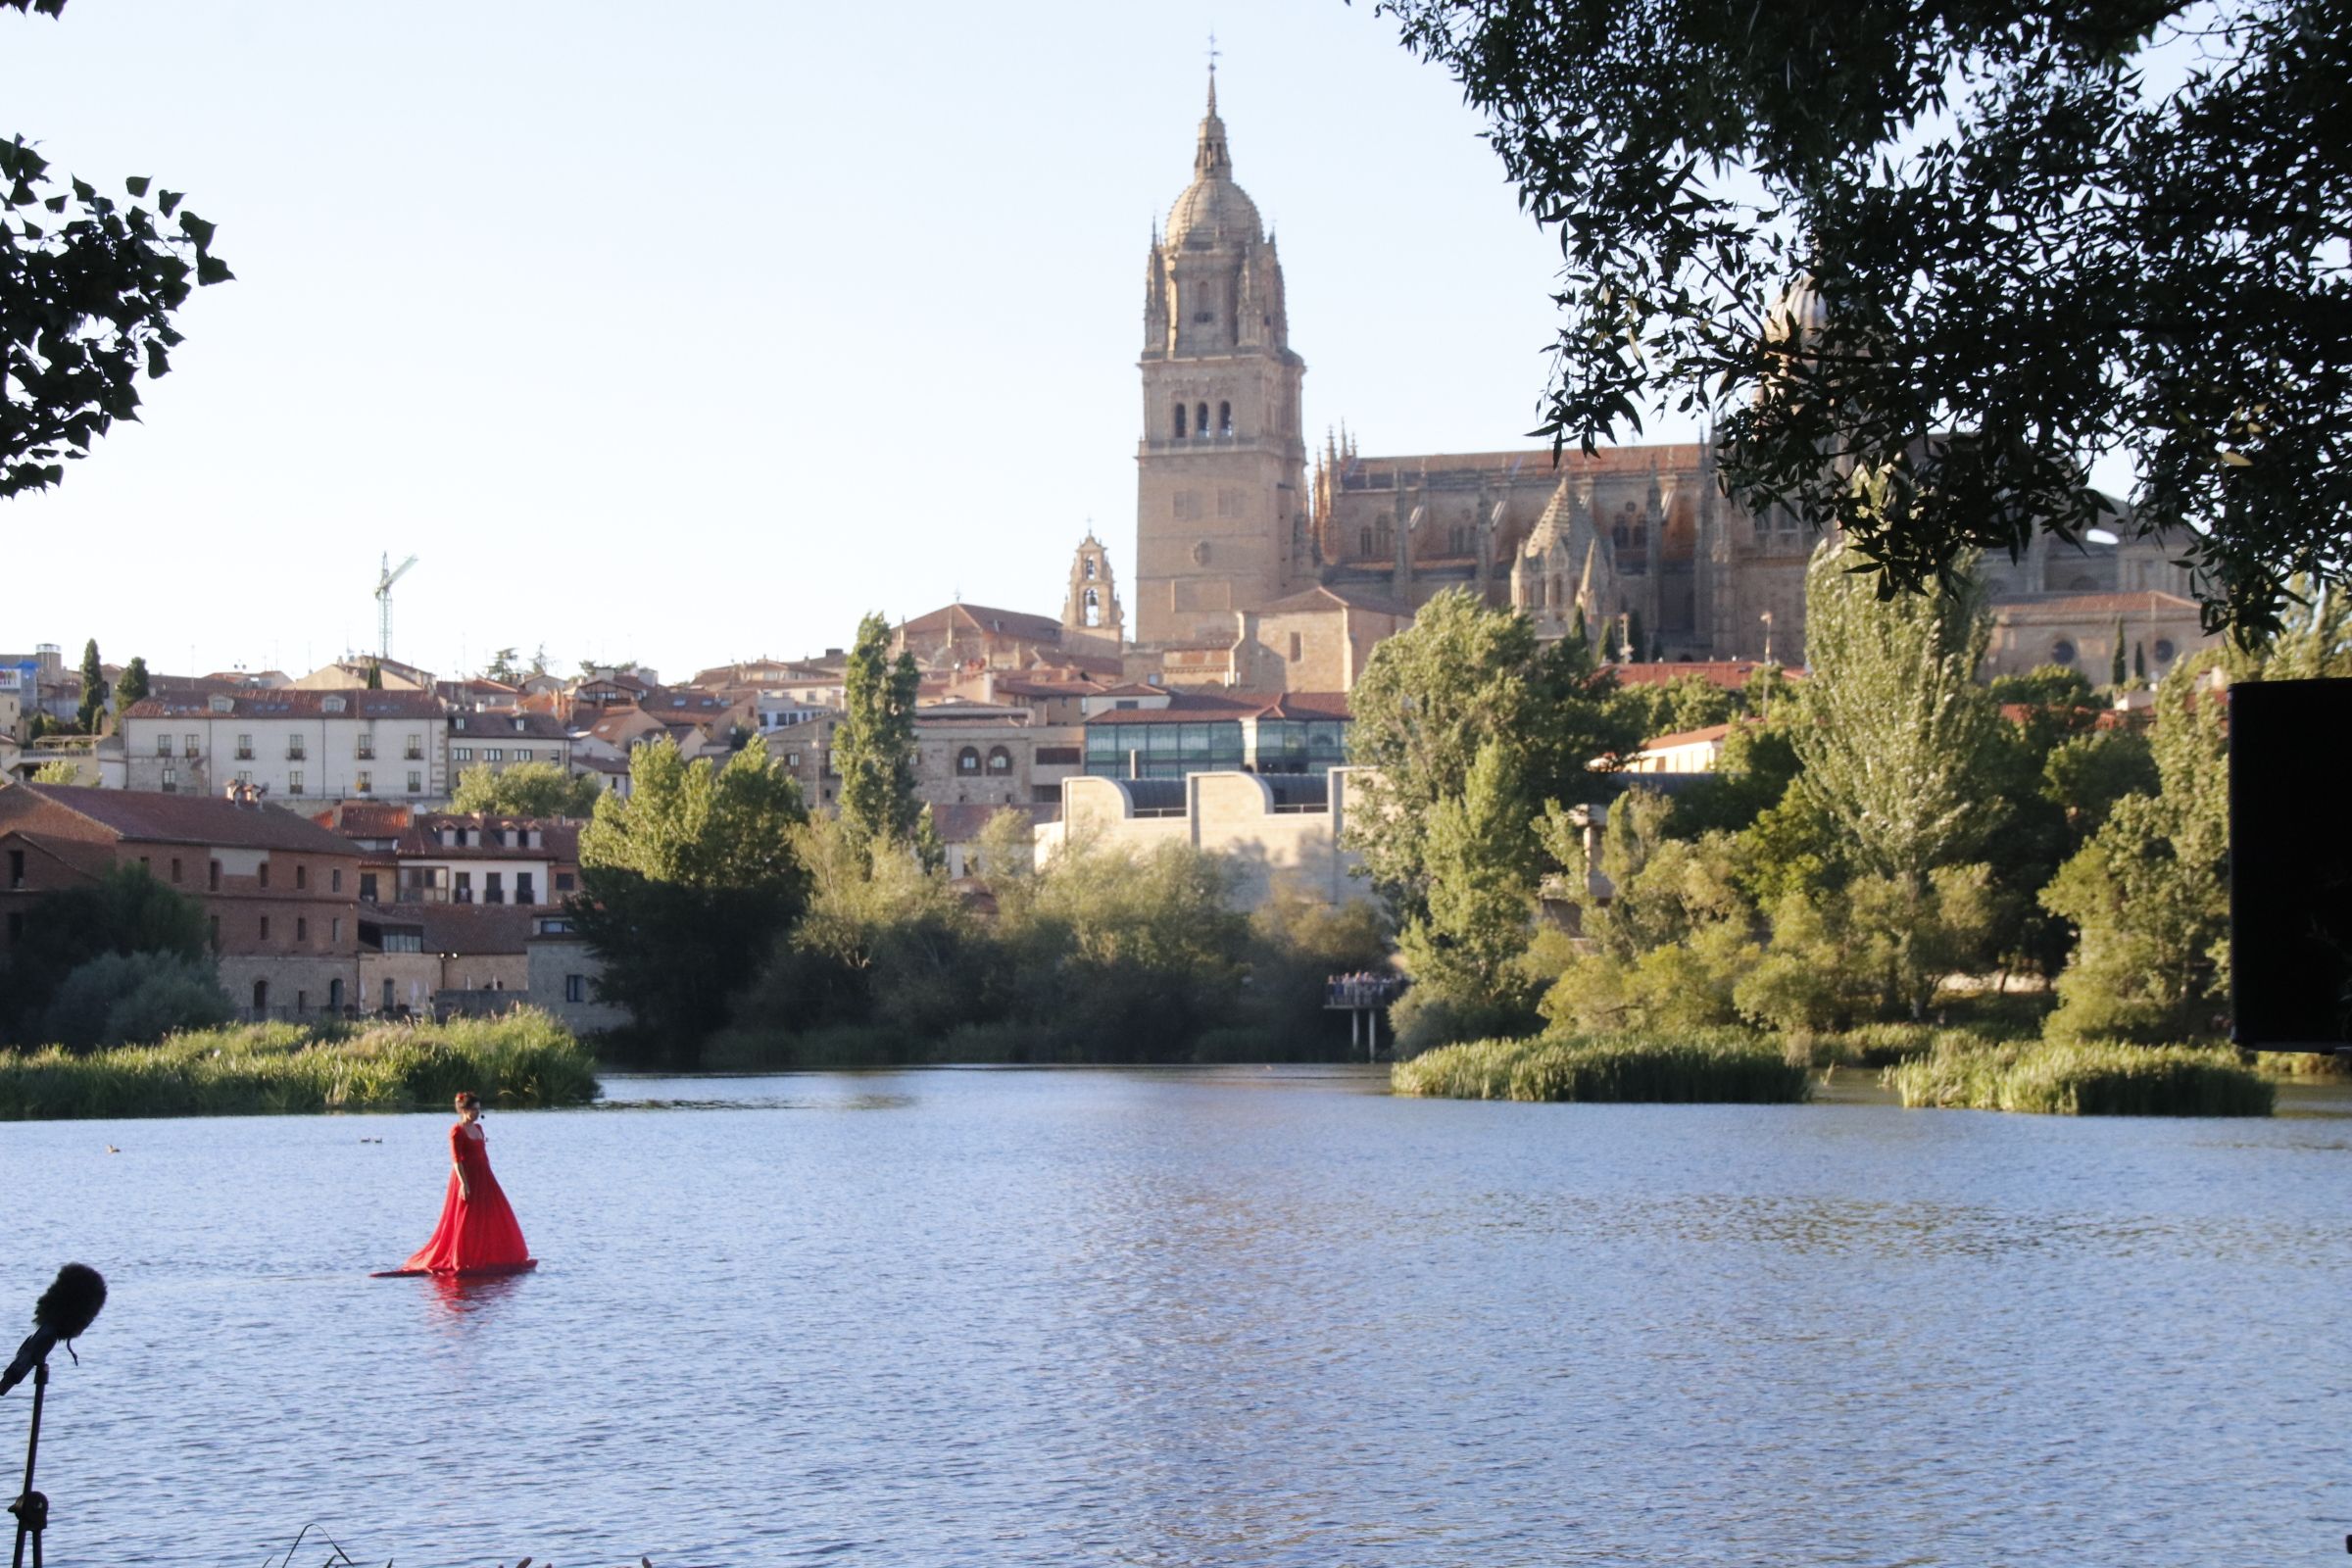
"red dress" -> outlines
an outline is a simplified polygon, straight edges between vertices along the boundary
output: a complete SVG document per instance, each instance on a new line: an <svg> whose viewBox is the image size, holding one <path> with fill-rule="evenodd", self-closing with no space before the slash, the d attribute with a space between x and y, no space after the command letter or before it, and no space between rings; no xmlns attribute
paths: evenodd
<svg viewBox="0 0 2352 1568"><path fill-rule="evenodd" d="M484 1139L471 1136L463 1122L450 1129L454 1164L463 1170L471 1196L463 1195L457 1168L451 1171L440 1220L429 1242L403 1265L401 1272L466 1273L517 1271L535 1266L514 1215L489 1166Z"/></svg>

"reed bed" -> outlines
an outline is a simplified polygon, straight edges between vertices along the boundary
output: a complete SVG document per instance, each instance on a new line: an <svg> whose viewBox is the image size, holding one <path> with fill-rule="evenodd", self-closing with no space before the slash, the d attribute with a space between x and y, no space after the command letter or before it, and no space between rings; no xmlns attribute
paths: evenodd
<svg viewBox="0 0 2352 1568"><path fill-rule="evenodd" d="M1392 1071L1392 1089L1399 1095L1532 1102L1789 1103L1807 1099L1811 1080L1803 1061L1790 1061L1778 1045L1728 1029L1668 1036L1550 1034L1518 1040L1490 1039L1436 1049L1396 1064Z"/></svg>
<svg viewBox="0 0 2352 1568"><path fill-rule="evenodd" d="M2276 1087L2225 1049L2179 1046L2149 1047L2111 1042L1977 1045L1940 1041L1930 1054L1888 1067L1882 1077L1907 1107L1967 1108L2070 1115L2264 1116L2273 1114Z"/></svg>
<svg viewBox="0 0 2352 1568"><path fill-rule="evenodd" d="M566 1028L544 1012L522 1007L497 1018L313 1030L289 1023L244 1025L173 1035L156 1045L74 1054L58 1047L0 1053L0 1119L56 1119L406 1110L446 1105L460 1090L473 1090L487 1102L510 1106L585 1104L599 1094L592 1055Z"/></svg>

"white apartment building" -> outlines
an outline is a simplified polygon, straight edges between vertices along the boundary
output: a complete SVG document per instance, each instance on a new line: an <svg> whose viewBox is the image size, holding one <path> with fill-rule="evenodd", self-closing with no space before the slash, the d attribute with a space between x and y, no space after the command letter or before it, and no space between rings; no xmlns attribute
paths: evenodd
<svg viewBox="0 0 2352 1568"><path fill-rule="evenodd" d="M445 706L429 692L358 689L328 690L282 689L147 698L118 715L129 790L215 795L237 783L254 786L280 804L370 800L421 803L445 799L452 785Z"/></svg>

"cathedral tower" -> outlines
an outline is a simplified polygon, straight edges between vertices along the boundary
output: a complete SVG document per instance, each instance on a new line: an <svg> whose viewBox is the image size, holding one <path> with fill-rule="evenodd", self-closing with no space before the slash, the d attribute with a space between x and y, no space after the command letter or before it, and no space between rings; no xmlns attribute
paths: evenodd
<svg viewBox="0 0 2352 1568"><path fill-rule="evenodd" d="M1211 74L1206 114L1199 129L1194 179L1171 208L1164 235L1155 236L1149 258L1143 357L1144 431L1140 445L1135 637L1143 644L1232 638L1236 612L1272 602L1313 581L1306 552L1305 456L1299 404L1304 363L1289 349L1282 273L1274 243L1263 234L1256 207L1235 181Z"/></svg>

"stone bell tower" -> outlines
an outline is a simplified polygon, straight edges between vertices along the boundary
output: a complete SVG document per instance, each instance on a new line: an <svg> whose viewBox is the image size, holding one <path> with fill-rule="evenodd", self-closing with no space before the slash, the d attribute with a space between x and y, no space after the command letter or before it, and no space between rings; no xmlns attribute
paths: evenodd
<svg viewBox="0 0 2352 1568"><path fill-rule="evenodd" d="M1090 529L1074 555L1061 619L1064 647L1097 642L1115 653L1124 643L1124 621L1107 552Z"/></svg>
<svg viewBox="0 0 2352 1568"><path fill-rule="evenodd" d="M1136 639L1146 644L1233 637L1236 611L1257 608L1312 583L1311 564L1303 559L1307 503L1300 397L1304 364L1288 346L1283 277L1274 242L1263 233L1255 205L1236 183L1211 72L1205 116L1199 126L1194 180L1177 199L1149 256L1142 372L1144 426L1139 452Z"/></svg>

